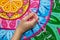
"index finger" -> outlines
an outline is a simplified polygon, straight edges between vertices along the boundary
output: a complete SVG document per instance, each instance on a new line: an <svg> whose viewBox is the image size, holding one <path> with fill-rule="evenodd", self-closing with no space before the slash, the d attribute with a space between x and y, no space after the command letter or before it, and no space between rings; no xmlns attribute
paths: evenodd
<svg viewBox="0 0 60 40"><path fill-rule="evenodd" d="M30 14L24 17L23 19L26 21L31 18L34 14L30 13Z"/></svg>

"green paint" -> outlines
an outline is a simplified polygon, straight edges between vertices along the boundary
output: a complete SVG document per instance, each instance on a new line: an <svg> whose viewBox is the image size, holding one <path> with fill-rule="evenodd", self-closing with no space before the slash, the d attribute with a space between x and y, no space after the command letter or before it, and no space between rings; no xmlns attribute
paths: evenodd
<svg viewBox="0 0 60 40"><path fill-rule="evenodd" d="M47 40L60 40L60 34L58 32L57 28L60 28L60 0L54 0L53 8L52 9L52 13L50 17L50 20L47 25L49 26L46 26L46 28L47 32L42 31L42 32L30 40L45 40L43 39ZM50 36L49 37L49 35L50 35ZM47 39L47 38L48 38L49 39Z"/></svg>
<svg viewBox="0 0 60 40"><path fill-rule="evenodd" d="M60 14L60 0L54 0L53 3L54 1L53 8L53 12L59 12Z"/></svg>

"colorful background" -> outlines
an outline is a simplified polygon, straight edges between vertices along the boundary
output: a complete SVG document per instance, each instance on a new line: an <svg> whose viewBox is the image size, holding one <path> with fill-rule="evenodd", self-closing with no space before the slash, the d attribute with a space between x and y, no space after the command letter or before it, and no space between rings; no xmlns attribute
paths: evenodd
<svg viewBox="0 0 60 40"><path fill-rule="evenodd" d="M50 20L46 26L46 32L43 31L39 34L33 38L30 39L33 40L60 40L60 0L54 0L53 2L52 13L50 17Z"/></svg>
<svg viewBox="0 0 60 40"><path fill-rule="evenodd" d="M51 13L52 2L53 0L0 0L0 6L1 8L0 8L0 16L1 18L0 18L0 40L10 40L14 33L14 31L15 31L16 27L18 27L19 24L21 20L21 18L25 17L26 15L28 15L30 12L37 12L37 14L39 18L38 23L35 25L36 27L33 28L31 30L26 31L25 33L23 33L22 37L21 37L21 40L26 39L24 38L24 35L25 37L30 39L31 37L34 37L37 34L41 32L41 35L42 33L45 33L40 31L41 31L44 29L45 26L46 26L46 24L48 21L50 17L50 13ZM52 32L53 32L49 27L47 29L49 29L48 31L45 32L46 36L48 36L46 33L47 32L51 36L50 34L52 34L49 32L49 30ZM54 34L53 34L52 37ZM44 34L43 37L44 37ZM42 36L39 36L42 37ZM19 8L19 7L21 7ZM55 36L54 37L55 38ZM20 5L20 6L19 6ZM23 6L22 5L23 5ZM17 7L18 6L18 7ZM27 11L26 11L27 10ZM46 39L46 38L45 38ZM53 38L52 38L53 39ZM37 39L38 40L38 39ZM42 40L43 40L43 39Z"/></svg>
<svg viewBox="0 0 60 40"><path fill-rule="evenodd" d="M60 0L52 0L53 1L53 6L52 6L52 13L51 12L50 20L46 26L46 28L45 27L46 31L43 30L41 33L35 36L35 37L31 38L31 40L60 40ZM7 30L7 31L5 30L0 31L0 36L2 36L0 37L0 40L4 39L3 40L10 40L11 37L11 38L14 32L13 32L14 30ZM47 2L46 0L43 0ZM8 34L6 35L6 33ZM29 36L31 36L30 34ZM3 38L3 37L5 37ZM49 0L48 0L49 1ZM37 2L38 3L38 2ZM19 22L19 21L18 21ZM14 23L14 22L13 23ZM13 24L14 25L14 24ZM7 39L8 38L8 39Z"/></svg>

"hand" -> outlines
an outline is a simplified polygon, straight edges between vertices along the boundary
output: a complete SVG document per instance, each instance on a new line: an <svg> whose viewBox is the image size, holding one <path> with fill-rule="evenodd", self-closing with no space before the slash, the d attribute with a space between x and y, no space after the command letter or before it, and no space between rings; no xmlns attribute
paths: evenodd
<svg viewBox="0 0 60 40"><path fill-rule="evenodd" d="M23 18L20 23L18 27L17 27L15 32L11 40L20 40L22 33L23 33L28 30L34 27L34 26L37 22L38 20L38 16L35 14L30 13L30 14Z"/></svg>
<svg viewBox="0 0 60 40"><path fill-rule="evenodd" d="M17 30L19 30L23 32L24 32L34 27L34 26L37 22L38 20L38 16L36 14L30 13L30 14L24 17L21 21L18 27L17 26Z"/></svg>

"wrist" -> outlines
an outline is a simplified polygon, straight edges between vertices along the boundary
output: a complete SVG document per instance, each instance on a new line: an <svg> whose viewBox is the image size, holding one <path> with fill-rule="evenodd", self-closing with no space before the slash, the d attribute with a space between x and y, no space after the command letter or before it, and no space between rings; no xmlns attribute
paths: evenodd
<svg viewBox="0 0 60 40"><path fill-rule="evenodd" d="M11 40L19 40L21 37L23 33L19 28L16 28L15 32Z"/></svg>
<svg viewBox="0 0 60 40"><path fill-rule="evenodd" d="M24 32L22 28L17 27L16 30L17 31L21 34L25 33Z"/></svg>

